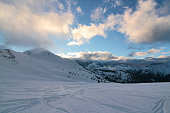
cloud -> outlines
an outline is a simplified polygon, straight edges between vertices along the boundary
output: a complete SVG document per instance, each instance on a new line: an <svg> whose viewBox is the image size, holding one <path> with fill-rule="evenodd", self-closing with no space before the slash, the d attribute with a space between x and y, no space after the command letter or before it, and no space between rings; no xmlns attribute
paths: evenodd
<svg viewBox="0 0 170 113"><path fill-rule="evenodd" d="M170 14L170 6L169 8L170 4L170 1L169 0L165 0L162 5L163 6L160 6L159 10L158 10L160 14L165 16Z"/></svg>
<svg viewBox="0 0 170 113"><path fill-rule="evenodd" d="M170 51L166 51L168 52L162 52L162 54L170 54Z"/></svg>
<svg viewBox="0 0 170 113"><path fill-rule="evenodd" d="M83 13L81 7L79 5L76 9L78 13L82 14Z"/></svg>
<svg viewBox="0 0 170 113"><path fill-rule="evenodd" d="M119 21L116 20L121 20L121 15L117 15L115 16L112 14L108 16L104 21L104 23L97 24L97 25L92 23L91 22L89 26L87 25L78 24L78 28L73 28L71 32L72 32L73 41L68 43L67 45L81 45L88 42L91 39L96 36L103 36L105 39L107 36L105 32L108 30L115 30L115 27L113 27L117 24L118 24Z"/></svg>
<svg viewBox="0 0 170 113"><path fill-rule="evenodd" d="M94 62L90 64L89 64L87 68L90 70L97 69L95 68L99 68L102 67Z"/></svg>
<svg viewBox="0 0 170 113"><path fill-rule="evenodd" d="M165 49L165 48L155 49L153 48L149 50L144 52L131 52L128 56L132 57L139 56L144 56L157 53L161 52L163 49Z"/></svg>
<svg viewBox="0 0 170 113"><path fill-rule="evenodd" d="M128 49L141 50L145 48L142 47L137 47L129 46Z"/></svg>
<svg viewBox="0 0 170 113"><path fill-rule="evenodd" d="M139 0L136 10L132 10L131 8L127 8L123 14L110 14L104 19L104 15L107 11L109 7L98 7L92 11L90 17L96 23L91 23L87 25L78 24L76 28L72 28L69 26L73 25L75 18L71 11L71 3L69 0L60 2L60 0L14 0L0 0L0 32L2 32L5 40L5 45L30 46L37 46L42 47L55 46L52 39L48 35L52 35L58 38L61 37L66 37L71 34L73 40L66 45L81 45L88 42L91 39L96 36L101 36L105 38L107 37L106 31L112 31L116 30L126 35L128 40L135 43L145 43L170 42L170 18L169 7L170 2L166 2L160 8L154 0ZM114 3L117 6L121 5L121 0L115 0ZM81 7L77 6L75 10L79 13L82 13ZM112 1L106 0L105 3L109 3Z"/></svg>
<svg viewBox="0 0 170 113"><path fill-rule="evenodd" d="M122 5L121 0L115 0L113 6L115 8L121 5L121 3Z"/></svg>
<svg viewBox="0 0 170 113"><path fill-rule="evenodd" d="M170 56L161 55L156 58L165 58L169 60L170 60Z"/></svg>
<svg viewBox="0 0 170 113"><path fill-rule="evenodd" d="M103 60L108 61L109 60L113 60L128 59L126 57L120 56L116 56L111 53L106 51L104 52L100 51L96 51L92 52L88 51L89 52L70 52L66 54L68 55L62 54L57 54L60 56L67 58L73 58L87 60Z"/></svg>
<svg viewBox="0 0 170 113"><path fill-rule="evenodd" d="M150 44L148 43L166 42L170 42L170 16L168 12L169 8L165 7L157 8L155 7L158 7L156 2L153 0L139 0L138 5L135 10L130 9L132 8L127 8L123 14L109 14L107 18L103 17L104 12L105 12L103 8L99 7L92 11L91 18L95 22L100 20L101 18L102 22L96 24L92 23L89 25L81 25L81 24L76 28L72 29L72 33L73 41L67 45L81 45L87 42L91 39L96 36L101 36L105 37L107 36L106 31L117 31L125 35L130 42L137 43L145 43Z"/></svg>
<svg viewBox="0 0 170 113"><path fill-rule="evenodd" d="M147 62L153 61L154 63L157 62L164 62L169 61L170 57L170 56L166 55L161 55L157 57L147 57L138 59L129 57L117 56L116 56L109 52L105 51L92 51L94 52L89 51L87 52L70 52L66 54L62 53L61 54L57 54L57 55L62 57L64 58L68 58L78 60L89 61L93 60L94 61L112 61L120 63L127 63L132 65L136 64L139 65L144 64L145 66ZM145 52L135 52L137 53L135 54L140 56L145 55L148 53L148 54L157 53L161 51L161 49L164 50L162 49L164 48L158 49L153 49L153 48ZM95 64L92 64L92 66L95 66Z"/></svg>
<svg viewBox="0 0 170 113"><path fill-rule="evenodd" d="M71 46L75 45L79 46L83 44L85 42L81 41L71 41L73 42L69 42L67 45Z"/></svg>
<svg viewBox="0 0 170 113"><path fill-rule="evenodd" d="M59 3L58 6L62 11L64 9L64 5L61 3Z"/></svg>
<svg viewBox="0 0 170 113"><path fill-rule="evenodd" d="M97 60L114 60L118 59L118 57L111 54L112 53L106 52L96 51L98 52L86 52L80 53L81 58L84 59Z"/></svg>
<svg viewBox="0 0 170 113"><path fill-rule="evenodd" d="M20 0L8 1L9 0L5 1L0 1L0 31L3 32L6 46L7 45L28 46L39 46L41 47L54 46L52 39L49 38L48 35L53 35L57 37L60 35L65 35L69 34L70 30L70 25L72 25L74 20L74 16L70 10L70 6L68 2L67 4L67 8L60 3L60 5L57 0L51 0L47 1L43 0L28 0L24 1ZM58 6L59 7L53 6L54 2L57 2Z"/></svg>
<svg viewBox="0 0 170 113"><path fill-rule="evenodd" d="M156 9L157 3L152 0L143 1L145 0L139 0L138 6L136 11L133 12L132 9L128 9L124 12L123 16L123 20L120 24L119 22L119 27L117 30L124 34L128 36L129 41L137 43L148 43L163 42L170 41L170 15L159 15L159 13L161 9Z"/></svg>
<svg viewBox="0 0 170 113"><path fill-rule="evenodd" d="M76 28L72 29L72 36L74 41L68 43L67 45L81 45L83 44L95 36L98 36L96 35L106 37L105 33L104 32L104 28L103 24L96 25L91 23L90 26L84 25L79 24L78 27L79 28Z"/></svg>
<svg viewBox="0 0 170 113"><path fill-rule="evenodd" d="M90 16L91 18L91 20L96 21L96 22L101 20L104 19L104 13L106 12L106 8L102 9L104 8L98 7L97 8L93 10Z"/></svg>
<svg viewBox="0 0 170 113"><path fill-rule="evenodd" d="M102 5L97 6L97 8L93 9L90 16L92 21L97 22L103 22L103 20L107 19L103 16L107 14L105 13L114 8L116 8L122 5L122 4L121 0L104 0L102 4Z"/></svg>
<svg viewBox="0 0 170 113"><path fill-rule="evenodd" d="M104 3L107 3L111 0L104 0Z"/></svg>

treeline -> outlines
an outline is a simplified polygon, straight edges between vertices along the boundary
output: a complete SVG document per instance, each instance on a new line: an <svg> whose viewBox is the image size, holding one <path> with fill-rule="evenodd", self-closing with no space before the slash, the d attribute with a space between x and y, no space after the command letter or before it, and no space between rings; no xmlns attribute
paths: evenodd
<svg viewBox="0 0 170 113"><path fill-rule="evenodd" d="M107 80L111 82L124 83L144 83L159 82L170 82L170 74L164 75L160 73L146 72L144 72L141 70L137 71L129 71L125 72L129 74L126 77L122 78L122 76L119 72L119 74L114 73L113 75L106 75L102 74L103 77Z"/></svg>
<svg viewBox="0 0 170 113"><path fill-rule="evenodd" d="M155 73L151 72L143 73L140 69L139 71L135 71L130 73L131 79L131 83L141 83L156 82L170 82L170 74L166 75L159 73Z"/></svg>

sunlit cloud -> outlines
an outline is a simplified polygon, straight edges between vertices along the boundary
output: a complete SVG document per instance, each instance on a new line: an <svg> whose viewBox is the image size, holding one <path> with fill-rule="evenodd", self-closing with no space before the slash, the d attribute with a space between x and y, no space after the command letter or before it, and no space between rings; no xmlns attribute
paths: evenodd
<svg viewBox="0 0 170 113"><path fill-rule="evenodd" d="M166 58L170 59L170 56L165 55L161 55L156 58Z"/></svg>
<svg viewBox="0 0 170 113"><path fill-rule="evenodd" d="M162 54L170 54L170 51L166 51L168 52L162 52Z"/></svg>
<svg viewBox="0 0 170 113"><path fill-rule="evenodd" d="M117 15L115 16L112 14L108 16L104 21L104 23L97 24L97 25L92 23L88 26L89 25L84 25L78 24L78 27L77 28L73 28L72 31L72 36L74 41L68 43L67 45L81 45L88 42L91 39L96 36L103 36L105 39L107 36L106 31L109 30L115 30L115 27L113 27L117 24L118 24L119 21L116 20L121 20L122 15Z"/></svg>
<svg viewBox="0 0 170 113"><path fill-rule="evenodd" d="M140 0L138 4L137 10L134 12L133 13L132 9L127 9L124 14L123 16L123 20L119 25L118 31L125 34L128 37L129 41L137 43L148 43L163 42L170 41L170 15L159 15L159 13L161 9L156 9L157 3L152 0L148 0L146 1Z"/></svg>
<svg viewBox="0 0 170 113"><path fill-rule="evenodd" d="M158 53L159 53L164 49L166 48L163 47L159 49L152 48L147 51L143 52L131 52L128 56L132 57L139 56L144 56L153 54Z"/></svg>
<svg viewBox="0 0 170 113"><path fill-rule="evenodd" d="M95 36L98 36L96 35L106 37L105 33L104 32L104 28L103 24L96 25L94 24L90 24L90 26L84 25L79 24L78 27L79 28L76 28L72 29L72 36L74 41L68 43L67 45L81 45L87 42L89 41L87 40L89 40Z"/></svg>
<svg viewBox="0 0 170 113"><path fill-rule="evenodd" d="M166 13L165 9L169 10L165 7L166 8L156 8L157 4L154 0L149 0L145 1L143 0L139 0L138 5L135 11L134 10L133 12L131 8L127 8L124 12L123 14L109 14L106 19L103 16L104 12L103 8L99 7L92 11L91 18L94 21L98 21L96 20L102 19L103 20L99 23L92 23L89 25L78 25L78 27L73 29L72 31L73 39L74 44L68 44L70 45L79 45L83 44L87 42L94 37L99 35L100 36L107 37L106 31L117 31L125 35L130 42L137 43L150 43L165 42L169 42L170 40L170 17L169 13L162 15L161 11ZM75 41L80 43L76 44L75 44Z"/></svg>
<svg viewBox="0 0 170 113"><path fill-rule="evenodd" d="M0 1L0 29L4 34L5 41L6 45L28 46L41 46L39 47L55 46L52 39L49 38L48 35L55 35L56 37L59 35L65 35L69 34L70 30L70 25L72 25L74 20L74 16L69 8L70 6L69 2L67 5L67 9L63 4L59 3L56 4L58 4L58 8L53 6L53 2L59 2L54 0L46 1L41 0L29 1L25 0L27 1L17 0L19 1L12 1L12 3L4 2L5 1Z"/></svg>
<svg viewBox="0 0 170 113"><path fill-rule="evenodd" d="M92 51L94 52L89 51L87 52L70 52L66 54L61 53L63 54L56 54L62 57L69 58L79 59L86 60L104 60L102 61L117 60L128 59L128 57L118 56L116 56L109 52L105 51Z"/></svg>

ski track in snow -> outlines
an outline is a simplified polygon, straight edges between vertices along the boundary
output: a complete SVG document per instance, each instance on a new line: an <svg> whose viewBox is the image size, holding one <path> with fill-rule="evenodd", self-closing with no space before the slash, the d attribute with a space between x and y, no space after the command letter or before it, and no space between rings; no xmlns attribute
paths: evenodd
<svg viewBox="0 0 170 113"><path fill-rule="evenodd" d="M154 113L164 113L164 107L165 99L163 99L159 100L158 102L156 102L154 107L153 108Z"/></svg>
<svg viewBox="0 0 170 113"><path fill-rule="evenodd" d="M129 84L103 83L99 84L95 83L84 83L78 82L80 83L68 82L46 82L38 81L34 82L28 81L27 83L23 82L0 82L0 113L59 113L112 113L166 113L170 112L168 106L170 98L170 83L165 83L143 84Z"/></svg>

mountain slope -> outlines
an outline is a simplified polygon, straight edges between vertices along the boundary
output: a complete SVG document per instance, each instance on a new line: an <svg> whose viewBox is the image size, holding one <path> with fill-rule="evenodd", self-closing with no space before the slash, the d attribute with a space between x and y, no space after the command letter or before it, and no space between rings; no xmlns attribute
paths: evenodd
<svg viewBox="0 0 170 113"><path fill-rule="evenodd" d="M94 82L95 80L97 75L93 74L89 71L85 69L74 61L68 59L64 59L46 50L40 49L35 49L23 52L24 53L17 52L7 49L4 49L0 50L0 75L1 79L26 79L39 80L58 81L75 81Z"/></svg>
<svg viewBox="0 0 170 113"><path fill-rule="evenodd" d="M101 76L102 78L111 82L130 83L134 82L132 83L139 82L137 83L154 82L166 82L170 81L170 60L169 58L165 59L166 58L162 59L161 58L157 59L151 59L147 60L143 59L135 60L131 60L121 63L121 61L107 61L109 62L101 61L89 61L77 60L77 62L85 68Z"/></svg>

